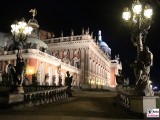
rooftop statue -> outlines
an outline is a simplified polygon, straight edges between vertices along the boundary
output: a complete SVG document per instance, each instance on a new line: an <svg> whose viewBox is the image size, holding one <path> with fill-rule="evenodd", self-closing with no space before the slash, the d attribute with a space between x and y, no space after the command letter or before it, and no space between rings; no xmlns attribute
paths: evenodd
<svg viewBox="0 0 160 120"><path fill-rule="evenodd" d="M28 12L31 12L33 17L33 20L34 18L37 14L37 10L36 9L32 9Z"/></svg>

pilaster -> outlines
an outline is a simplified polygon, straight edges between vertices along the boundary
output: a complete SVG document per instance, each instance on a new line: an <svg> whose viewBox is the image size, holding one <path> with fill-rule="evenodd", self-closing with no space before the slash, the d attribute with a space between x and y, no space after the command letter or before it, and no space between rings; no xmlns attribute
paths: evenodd
<svg viewBox="0 0 160 120"><path fill-rule="evenodd" d="M88 83L89 71L90 64L89 66L89 48L85 48L86 53L85 56L85 83L89 84Z"/></svg>
<svg viewBox="0 0 160 120"><path fill-rule="evenodd" d="M84 79L85 76L84 71L85 73L84 68L85 70L84 65L84 61L85 63L84 58L85 58L84 54L85 56L84 52L85 52L83 48L80 49L81 54L80 58L81 56L81 78L82 76L81 80L82 78L82 83L85 83L85 77Z"/></svg>
<svg viewBox="0 0 160 120"><path fill-rule="evenodd" d="M59 50L59 58L62 59L62 50Z"/></svg>
<svg viewBox="0 0 160 120"><path fill-rule="evenodd" d="M70 56L70 60L74 59L73 58L73 49L69 49Z"/></svg>

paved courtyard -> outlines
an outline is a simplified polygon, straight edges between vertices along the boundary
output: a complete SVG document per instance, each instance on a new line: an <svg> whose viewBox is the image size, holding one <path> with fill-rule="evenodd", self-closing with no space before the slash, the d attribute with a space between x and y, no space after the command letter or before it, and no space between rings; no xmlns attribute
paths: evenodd
<svg viewBox="0 0 160 120"><path fill-rule="evenodd" d="M137 115L137 116L129 114L130 113L126 111L121 109L114 104L115 100L116 93L115 92L111 92L105 91L107 92L84 91L83 91L78 90L73 92L74 97L71 97L60 101L55 103L42 105L29 107L20 107L12 109L1 109L0 112L0 120L50 120L48 119L55 120L97 120L116 119L140 119L140 116Z"/></svg>

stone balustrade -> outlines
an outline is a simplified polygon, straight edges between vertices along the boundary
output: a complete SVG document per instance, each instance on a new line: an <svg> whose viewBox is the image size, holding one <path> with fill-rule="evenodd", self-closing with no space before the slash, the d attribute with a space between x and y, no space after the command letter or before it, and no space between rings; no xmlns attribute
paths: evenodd
<svg viewBox="0 0 160 120"><path fill-rule="evenodd" d="M67 86L58 87L50 86L24 86L25 93L23 94L17 94L9 92L8 92L11 88L13 86L5 85L1 85L0 88L0 90L3 86L3 90L5 87L5 91L1 92L3 91L0 92L0 105L3 105L4 107L15 106L15 107L20 105L21 106L31 106L44 104L48 103L52 103L68 97L67 92L66 94Z"/></svg>
<svg viewBox="0 0 160 120"><path fill-rule="evenodd" d="M82 40L82 36L80 35L76 36L72 36L66 37L52 38L44 40L44 41L46 44L53 43L65 42L73 40L74 41L78 40Z"/></svg>
<svg viewBox="0 0 160 120"><path fill-rule="evenodd" d="M23 88L25 93L32 92L34 92L46 90L50 90L58 88L61 88L58 86L51 86L43 85L45 86L40 85L42 86L38 85L24 85ZM11 89L13 85L0 85L0 92L7 92Z"/></svg>
<svg viewBox="0 0 160 120"><path fill-rule="evenodd" d="M128 109L130 105L130 103L129 96L131 96L126 94L120 93L118 95L118 103L124 107Z"/></svg>
<svg viewBox="0 0 160 120"><path fill-rule="evenodd" d="M24 94L24 102L25 106L30 106L43 104L48 103L52 103L68 97L68 95L66 93L67 86L63 87L61 87L53 89L40 91L33 92L29 92Z"/></svg>

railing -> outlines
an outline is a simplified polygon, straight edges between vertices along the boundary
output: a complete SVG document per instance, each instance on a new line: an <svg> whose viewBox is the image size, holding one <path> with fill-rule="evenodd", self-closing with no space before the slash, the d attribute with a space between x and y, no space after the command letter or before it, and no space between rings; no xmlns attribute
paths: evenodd
<svg viewBox="0 0 160 120"><path fill-rule="evenodd" d="M133 92L133 90L135 86L122 86L121 90L118 90L117 93L118 93L117 98L117 103L127 109L131 108L130 107L130 96L132 96Z"/></svg>
<svg viewBox="0 0 160 120"><path fill-rule="evenodd" d="M29 92L24 94L24 100L25 106L29 106L38 105L42 104L55 102L61 100L59 99L67 98L68 96L66 93L67 86L63 87L62 87L49 90L46 90L34 92Z"/></svg>
<svg viewBox="0 0 160 120"><path fill-rule="evenodd" d="M58 88L61 88L58 86L45 86L31 85L26 85L28 86L23 86L24 92L26 93L30 92L34 92L46 90L50 90ZM12 85L0 85L0 92L9 92L7 91L12 90L10 89L14 86Z"/></svg>
<svg viewBox="0 0 160 120"><path fill-rule="evenodd" d="M57 88L59 88L59 86L40 86L36 85L38 86L32 85L28 86L23 86L25 93L30 92L34 92L38 91L49 90Z"/></svg>
<svg viewBox="0 0 160 120"><path fill-rule="evenodd" d="M68 97L68 94L66 93L67 89L68 86L61 86L63 87L55 86L23 86L25 93L20 95L22 96L22 97L20 101L16 101L9 97L6 98L4 95L5 94L9 95L7 94L10 92L8 92L11 88L13 86L9 85L0 85L1 90L3 87L3 91L0 92L0 96L3 98L8 99L7 101L2 101L2 103L0 103L1 105L4 102L4 106L9 105L18 105L13 103L19 103L19 105L24 106L31 106L38 105L42 104L55 102ZM12 101L12 103L7 102L8 101Z"/></svg>
<svg viewBox="0 0 160 120"><path fill-rule="evenodd" d="M130 104L129 95L123 94L124 93L119 93L119 104L126 108L129 108Z"/></svg>

